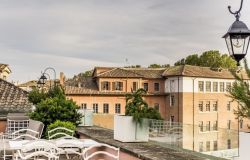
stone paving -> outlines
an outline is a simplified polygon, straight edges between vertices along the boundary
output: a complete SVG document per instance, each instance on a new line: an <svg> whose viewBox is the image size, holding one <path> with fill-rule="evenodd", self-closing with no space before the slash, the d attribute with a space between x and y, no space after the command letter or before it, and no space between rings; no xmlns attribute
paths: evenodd
<svg viewBox="0 0 250 160"><path fill-rule="evenodd" d="M78 127L77 132L81 135L83 135L97 141L118 147L120 147L121 151L123 151L130 154L143 160L201 160L220 159L222 160L222 158L218 158L210 156L187 150L179 149L175 149L167 148L165 145L164 147L158 143L151 141L144 143L124 143L117 141L113 139L113 130L106 129L93 126L95 127Z"/></svg>

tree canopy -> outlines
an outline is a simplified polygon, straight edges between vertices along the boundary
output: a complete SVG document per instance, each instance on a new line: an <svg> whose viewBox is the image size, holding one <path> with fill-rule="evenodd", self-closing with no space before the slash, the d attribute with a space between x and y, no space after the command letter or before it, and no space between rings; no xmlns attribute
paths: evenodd
<svg viewBox="0 0 250 160"><path fill-rule="evenodd" d="M157 119L162 119L160 114L159 111L154 108L149 108L147 102L143 99L142 95L148 93L143 89L141 88L134 92L127 94L126 95L126 100L125 115L132 116L134 121L140 123L141 125L142 119L142 118Z"/></svg>
<svg viewBox="0 0 250 160"><path fill-rule="evenodd" d="M53 123L57 120L64 121L69 121L73 123L74 125L78 125L80 122L82 116L78 111L77 109L79 108L76 104L76 103L71 100L66 99L66 97L63 89L59 86L53 86L48 92L44 92L43 90L34 90L29 93L29 99L34 105L35 103L35 109L33 112L29 113L29 117L32 119L40 121L44 123L45 127L46 128L49 124Z"/></svg>
<svg viewBox="0 0 250 160"><path fill-rule="evenodd" d="M186 57L178 61L174 64L175 66L182 65L186 65L184 64L190 65L207 67L218 68L222 68L233 69L237 67L237 65L236 61L226 54L222 54L218 51L212 50L204 52L199 56L198 54L193 54Z"/></svg>
<svg viewBox="0 0 250 160"><path fill-rule="evenodd" d="M236 115L241 118L250 118L250 95L249 82L248 82L241 77L237 75L235 71L232 71L232 73L235 77L236 78L236 82L233 85L231 89L232 90L229 90L230 95L229 95L233 100L238 102L239 106L239 107L235 112ZM246 60L244 60L245 68L246 71L249 79L250 79L250 71Z"/></svg>
<svg viewBox="0 0 250 160"><path fill-rule="evenodd" d="M157 64L151 64L147 67L150 68L163 68L170 67L170 64L163 64L165 65Z"/></svg>

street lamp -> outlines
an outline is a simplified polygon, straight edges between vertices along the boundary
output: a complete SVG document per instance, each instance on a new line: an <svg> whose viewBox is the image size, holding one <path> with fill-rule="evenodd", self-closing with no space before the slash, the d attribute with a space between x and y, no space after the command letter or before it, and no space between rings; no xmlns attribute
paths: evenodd
<svg viewBox="0 0 250 160"><path fill-rule="evenodd" d="M51 86L51 80L49 74L47 72L48 70L52 70L54 73L54 78L53 82L54 80L54 85L56 85L56 73L55 69L51 67L47 67L44 71L43 73L42 71L42 74L37 83L38 87L44 86L45 85L48 78L44 75L47 75L49 77L50 83L50 88Z"/></svg>
<svg viewBox="0 0 250 160"><path fill-rule="evenodd" d="M243 2L243 0L241 0L241 4L239 10L234 12L231 11L231 6L228 6L228 8L229 12L235 16L236 18L235 22L232 24L228 31L223 37L224 38L225 38L226 43L230 56L236 60L237 62L238 67L241 64L238 62L244 58L247 53L249 42L250 35L250 31L244 22L240 21L239 20L240 16L240 12L242 8Z"/></svg>

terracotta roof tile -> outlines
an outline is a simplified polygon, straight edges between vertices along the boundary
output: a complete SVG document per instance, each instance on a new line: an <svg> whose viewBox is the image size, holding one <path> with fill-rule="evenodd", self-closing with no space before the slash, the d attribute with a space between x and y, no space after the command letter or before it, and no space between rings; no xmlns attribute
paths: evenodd
<svg viewBox="0 0 250 160"><path fill-rule="evenodd" d="M231 79L235 79L231 72L227 69L213 69L209 67L204 67L187 65L183 65L181 66L175 66L167 68L162 75L166 77L173 76L182 76L197 77L212 78ZM246 72L243 70L241 70L238 74L243 76L244 79L249 79L247 76Z"/></svg>
<svg viewBox="0 0 250 160"><path fill-rule="evenodd" d="M166 68L155 68L157 69L149 68L114 68L99 74L96 77L116 78L162 78L162 76L161 76L165 69Z"/></svg>
<svg viewBox="0 0 250 160"><path fill-rule="evenodd" d="M26 112L30 110L32 106L32 103L29 102L27 92L18 87L13 84L6 81L2 79L0 79L0 111L1 113L16 112Z"/></svg>

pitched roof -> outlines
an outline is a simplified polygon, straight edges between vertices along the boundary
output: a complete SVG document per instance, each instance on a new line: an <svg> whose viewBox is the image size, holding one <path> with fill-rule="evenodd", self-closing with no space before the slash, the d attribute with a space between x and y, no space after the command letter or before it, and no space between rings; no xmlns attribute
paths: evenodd
<svg viewBox="0 0 250 160"><path fill-rule="evenodd" d="M197 77L212 78L231 79L235 79L235 78L229 69L213 69L209 67L205 67L186 65L182 65L180 66L175 66L167 68L162 75L165 77L174 76L180 76ZM244 69L239 71L238 75L243 76L244 79L249 79Z"/></svg>
<svg viewBox="0 0 250 160"><path fill-rule="evenodd" d="M33 80L20 84L16 85L19 87L24 87L33 86L37 86L37 80Z"/></svg>
<svg viewBox="0 0 250 160"><path fill-rule="evenodd" d="M124 68L138 74L142 75L144 79L145 78L153 78L151 79L158 78L163 78L162 73L163 75L163 72L167 69L165 68Z"/></svg>
<svg viewBox="0 0 250 160"><path fill-rule="evenodd" d="M112 68L109 70L96 75L96 77L116 78L162 78L162 76L161 76L165 69L166 68Z"/></svg>
<svg viewBox="0 0 250 160"><path fill-rule="evenodd" d="M1 72L7 67L9 71L10 72L11 72L10 67L9 69L8 64L1 64L0 62L0 72Z"/></svg>
<svg viewBox="0 0 250 160"><path fill-rule="evenodd" d="M32 103L29 102L27 92L18 87L13 84L6 81L2 79L0 79L0 112L1 114L5 114L11 112L26 112L30 110L32 106Z"/></svg>
<svg viewBox="0 0 250 160"><path fill-rule="evenodd" d="M98 90L98 87L96 83L93 79L92 77L78 77L74 79L70 79L65 82L65 86L78 87L83 87L87 90Z"/></svg>

